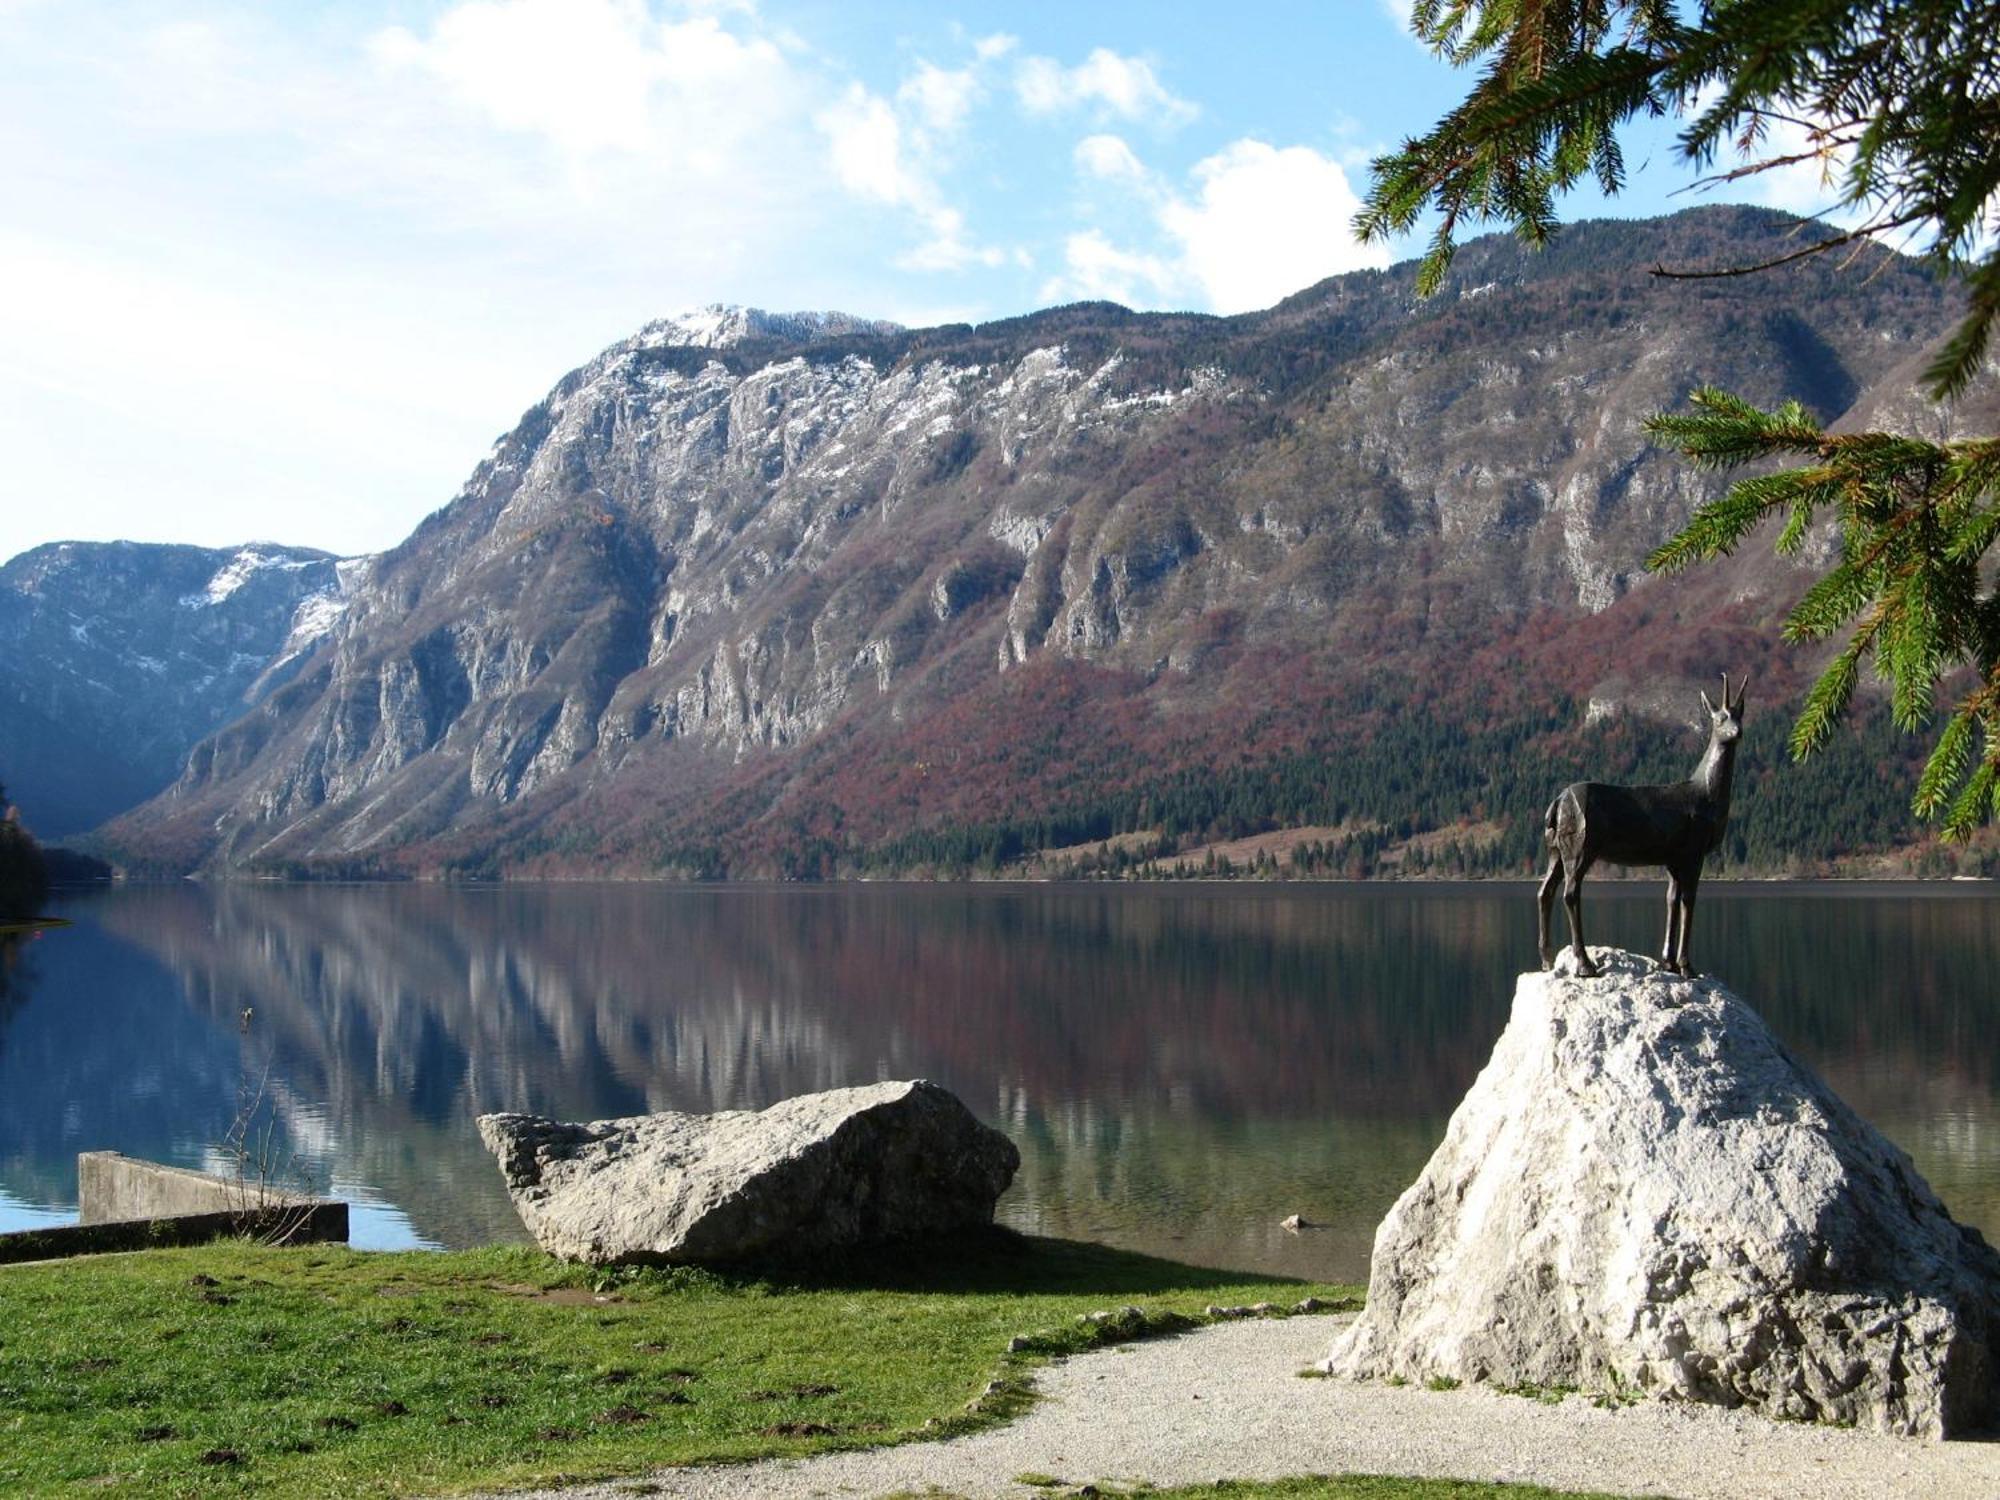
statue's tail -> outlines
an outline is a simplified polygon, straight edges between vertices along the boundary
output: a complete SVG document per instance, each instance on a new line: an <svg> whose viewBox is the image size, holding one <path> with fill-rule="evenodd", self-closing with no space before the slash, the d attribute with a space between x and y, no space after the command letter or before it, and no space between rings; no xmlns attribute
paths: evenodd
<svg viewBox="0 0 2000 1500"><path fill-rule="evenodd" d="M1543 821L1545 842L1552 850L1556 849L1566 827L1573 832L1581 820L1582 814L1572 787L1563 789L1546 808Z"/></svg>

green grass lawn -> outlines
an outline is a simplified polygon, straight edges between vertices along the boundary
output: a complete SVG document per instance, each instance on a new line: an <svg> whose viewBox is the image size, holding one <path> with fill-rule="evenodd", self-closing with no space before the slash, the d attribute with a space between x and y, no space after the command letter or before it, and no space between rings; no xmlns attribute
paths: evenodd
<svg viewBox="0 0 2000 1500"><path fill-rule="evenodd" d="M0 1269L0 1493L369 1495L632 1473L654 1466L880 1443L1001 1418L1025 1405L1020 1369L1041 1357L1133 1335L1133 1326L1079 1322L1087 1312L1137 1303L1157 1328L1209 1305L1353 1296L1357 1292L1191 1268L1110 1249L994 1232L942 1247L823 1266L813 1275L725 1275L689 1270L590 1272L524 1249L382 1255L329 1248L269 1249L234 1243ZM1040 1332L1027 1349L1008 1355L1010 1337Z"/></svg>

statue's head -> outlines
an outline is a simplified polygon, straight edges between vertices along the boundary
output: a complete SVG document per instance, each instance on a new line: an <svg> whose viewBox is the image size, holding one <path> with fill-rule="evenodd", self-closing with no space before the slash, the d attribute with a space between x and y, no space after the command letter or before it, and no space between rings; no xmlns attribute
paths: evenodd
<svg viewBox="0 0 2000 1500"><path fill-rule="evenodd" d="M1705 692L1701 692L1701 699L1710 721L1712 739L1719 744L1731 743L1740 737L1744 698L1748 680L1747 672L1732 697L1727 672L1722 674L1722 700L1720 706L1710 702Z"/></svg>

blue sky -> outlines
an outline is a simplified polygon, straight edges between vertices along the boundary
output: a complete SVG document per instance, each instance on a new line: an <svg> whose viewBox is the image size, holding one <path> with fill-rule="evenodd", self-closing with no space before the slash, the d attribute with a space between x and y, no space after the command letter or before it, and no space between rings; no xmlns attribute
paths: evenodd
<svg viewBox="0 0 2000 1500"><path fill-rule="evenodd" d="M1408 256L1414 247L1356 246L1347 229L1372 154L1435 121L1468 83L1413 41L1393 0L979 5L841 0L392 0L388 3L0 3L0 452L0 559L47 539L115 537L221 545L259 537L353 553L389 547L453 494L489 443L565 371L650 319L708 301L840 310L916 323L993 318L1082 297L1227 313L1266 305L1324 276ZM1664 127L1630 140L1633 189L1611 206L1579 194L1568 215L1655 213L1690 203ZM1746 195L1811 212L1828 194L1795 174L1752 181Z"/></svg>

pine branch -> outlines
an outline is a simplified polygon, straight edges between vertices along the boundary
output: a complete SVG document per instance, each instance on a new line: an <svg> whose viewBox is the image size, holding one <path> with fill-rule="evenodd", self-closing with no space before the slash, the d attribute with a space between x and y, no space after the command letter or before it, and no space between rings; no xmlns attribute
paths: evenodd
<svg viewBox="0 0 2000 1500"><path fill-rule="evenodd" d="M1874 619L1865 623L1814 684L1789 737L1790 750L1795 759L1804 760L1823 745L1849 704L1858 681L1859 663L1880 628L1879 609Z"/></svg>
<svg viewBox="0 0 2000 1500"><path fill-rule="evenodd" d="M1944 819L1940 835L1947 841L1962 840L1992 816L1995 791L2000 788L2000 763L1994 759L1993 731L1989 725L1987 732L1987 748L1978 768L1953 802Z"/></svg>
<svg viewBox="0 0 2000 1500"><path fill-rule="evenodd" d="M1705 468L1726 468L1784 453L1819 454L1826 440L1822 429L1804 408L1794 401L1770 413L1714 387L1700 387L1689 395L1695 411L1680 413L1656 413L1642 425L1651 437L1680 449L1684 457Z"/></svg>
<svg viewBox="0 0 2000 1500"><path fill-rule="evenodd" d="M1942 669L1941 637L1936 582L1928 569L1920 564L1912 569L1891 596L1891 629L1887 631L1888 649L1883 654L1892 683L1891 702L1892 718L1899 728L1913 733L1929 720L1936 678Z"/></svg>
<svg viewBox="0 0 2000 1500"><path fill-rule="evenodd" d="M1947 807L1953 789L1963 780L1970 755L1974 731L1978 721L1976 711L1969 706L1962 706L1947 723L1921 774L1912 805L1914 816L1926 821L1935 818Z"/></svg>
<svg viewBox="0 0 2000 1500"><path fill-rule="evenodd" d="M1969 309L1961 324L1922 375L1931 396L1941 402L1961 394L1982 366L1994 323L2000 316L2000 251L1967 278Z"/></svg>

